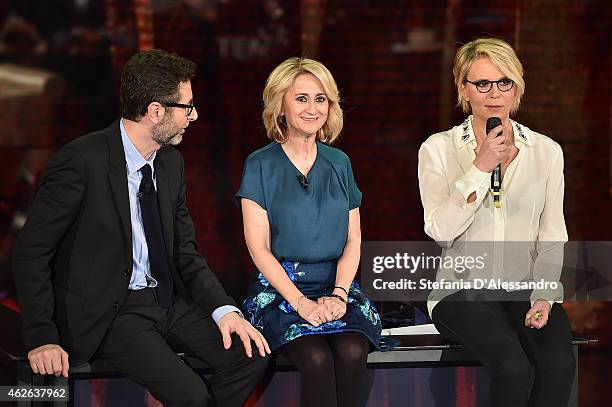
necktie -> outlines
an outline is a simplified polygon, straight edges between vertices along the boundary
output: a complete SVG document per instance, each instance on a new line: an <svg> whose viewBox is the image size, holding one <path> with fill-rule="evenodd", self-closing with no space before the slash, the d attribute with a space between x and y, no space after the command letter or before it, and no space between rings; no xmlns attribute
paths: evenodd
<svg viewBox="0 0 612 407"><path fill-rule="evenodd" d="M159 302L162 307L168 308L172 305L173 289L173 285L166 253L158 203L157 194L152 177L152 171L150 166L146 164L139 170L143 175L139 190L138 196L140 204L142 220L148 249L148 253L150 268L152 276L156 280L158 284L156 288Z"/></svg>

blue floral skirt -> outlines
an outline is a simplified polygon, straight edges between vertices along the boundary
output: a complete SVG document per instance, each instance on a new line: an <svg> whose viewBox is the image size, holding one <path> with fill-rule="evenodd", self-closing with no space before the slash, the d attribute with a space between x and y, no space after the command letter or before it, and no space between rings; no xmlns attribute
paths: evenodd
<svg viewBox="0 0 612 407"><path fill-rule="evenodd" d="M380 316L372 303L362 292L357 282L352 282L348 297L347 310L344 316L339 320L328 322L315 327L299 316L293 308L269 283L260 272L256 272L256 280L249 288L246 299L243 304L245 315L253 325L262 332L272 350L276 350L287 343L301 336L317 334L327 334L351 331L359 332L366 336L375 348L379 350L388 350L395 346L398 341L389 337L381 337L381 327ZM313 300L328 294L334 289L337 261L330 261L311 264L292 262L286 262L280 263L291 280L304 295Z"/></svg>

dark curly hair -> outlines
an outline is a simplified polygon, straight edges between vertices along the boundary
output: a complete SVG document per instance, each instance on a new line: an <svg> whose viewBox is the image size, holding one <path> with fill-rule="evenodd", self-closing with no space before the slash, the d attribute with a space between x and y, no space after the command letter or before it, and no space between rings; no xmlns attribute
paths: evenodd
<svg viewBox="0 0 612 407"><path fill-rule="evenodd" d="M160 49L138 52L128 60L123 69L121 76L120 96L121 110L121 116L127 119L137 121L146 114L148 105L153 102L177 102L179 95L179 83L191 80L195 74L196 64L189 60Z"/></svg>

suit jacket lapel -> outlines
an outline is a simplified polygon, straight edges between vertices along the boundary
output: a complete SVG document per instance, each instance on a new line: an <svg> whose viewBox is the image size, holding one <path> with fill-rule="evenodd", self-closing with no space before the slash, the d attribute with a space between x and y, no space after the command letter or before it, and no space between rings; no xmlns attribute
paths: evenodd
<svg viewBox="0 0 612 407"><path fill-rule="evenodd" d="M163 159L158 155L155 160L155 166L156 182L160 214L167 254L169 261L172 263L173 232L172 211L167 175L163 165L159 162Z"/></svg>
<svg viewBox="0 0 612 407"><path fill-rule="evenodd" d="M125 155L121 138L118 120L110 128L108 140L109 148L109 168L108 177L116 209L119 215L125 241L124 248L126 259L132 259L132 233L130 217L130 212Z"/></svg>

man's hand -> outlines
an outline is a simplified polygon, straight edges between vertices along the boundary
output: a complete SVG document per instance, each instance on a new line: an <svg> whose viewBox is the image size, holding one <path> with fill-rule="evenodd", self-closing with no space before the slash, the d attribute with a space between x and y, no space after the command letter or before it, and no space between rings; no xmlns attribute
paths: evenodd
<svg viewBox="0 0 612 407"><path fill-rule="evenodd" d="M223 339L224 348L229 349L232 343L231 336L232 333L236 333L241 339L248 357L252 357L252 351L251 340L253 340L259 350L260 355L263 357L271 353L269 346L262 334L236 312L229 312L219 320L219 326Z"/></svg>
<svg viewBox="0 0 612 407"><path fill-rule="evenodd" d="M547 323L551 307L548 301L541 299L537 299L533 305L527 313L525 319L525 326L540 329L546 325Z"/></svg>
<svg viewBox="0 0 612 407"><path fill-rule="evenodd" d="M37 374L53 374L57 377L61 375L67 378L69 368L68 355L58 344L45 344L28 352L28 359L33 372Z"/></svg>

